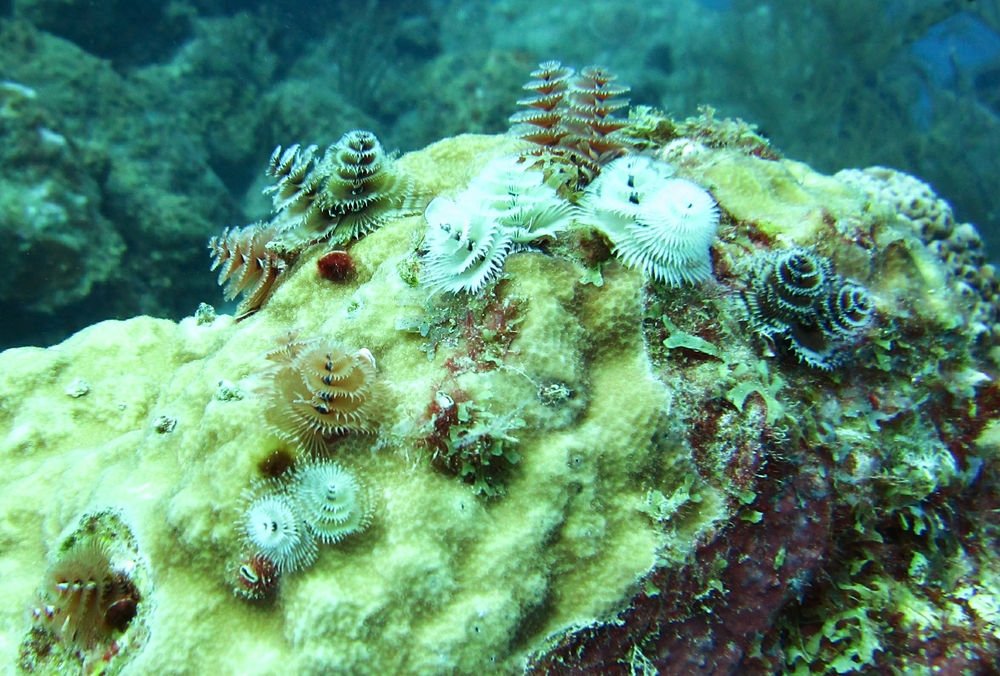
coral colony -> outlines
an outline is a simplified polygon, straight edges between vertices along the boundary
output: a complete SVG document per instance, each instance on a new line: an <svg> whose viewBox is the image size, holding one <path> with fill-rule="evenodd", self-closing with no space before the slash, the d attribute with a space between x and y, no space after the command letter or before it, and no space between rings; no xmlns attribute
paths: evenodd
<svg viewBox="0 0 1000 676"><path fill-rule="evenodd" d="M997 540L997 463L982 438L1000 414L1000 390L981 369L998 355L1000 289L973 227L956 223L948 205L918 180L881 167L822 177L786 162L747 124L703 114L680 123L647 107L627 111L626 88L604 67L569 68L550 60L535 70L505 139L456 139L397 162L370 132L352 130L323 152L311 145L275 149L266 169L274 214L268 221L222 231L208 246L227 300L240 298L236 328L205 310L192 330L254 338L263 352L218 358L199 427L157 401L148 416L177 422L139 454L144 463L170 443L170 459L190 451L194 436L201 456L253 440L266 447L240 467L221 512L237 513L222 535L200 523L184 546L212 538L196 565L219 571L214 580L249 622L272 611L311 626L285 627L299 654L342 635L386 673L473 673L488 661L503 673L576 674L981 673L1000 647L1000 591L991 543ZM88 513L55 547L20 655L24 673L115 673L147 643L155 614L147 564L121 514L107 510ZM355 581L323 579L332 564L356 565L366 547L385 557L405 548L405 565L380 566L371 610L345 600ZM483 143L461 185L431 189L411 167ZM85 373L90 384L59 394L77 406L94 399L106 385ZM171 533L195 519L171 501ZM378 633L393 622L405 650ZM232 430L235 412L260 424ZM601 606L585 605L612 586L617 591ZM340 585L335 602L310 595ZM482 578L513 588L482 592ZM626 575L611 564L636 555Z"/></svg>
<svg viewBox="0 0 1000 676"><path fill-rule="evenodd" d="M624 265L672 287L712 280L711 248L719 229L720 210L708 190L676 174L676 167L661 159L635 152L628 121L615 115L629 104L620 96L628 91L608 70L591 65L578 74L552 60L541 64L525 87L532 95L517 102L527 109L512 115L512 134L533 144L524 152L494 159L456 196L434 198L426 208L419 283L432 293L480 295L500 278L507 257L557 239L568 230L597 230ZM239 318L258 310L277 286L278 278L301 251L324 241L346 246L393 218L409 215L418 202L409 179L398 175L375 137L367 131L352 131L316 159L317 146L276 148L267 167L275 216L271 221L225 232L209 244L228 300L243 292ZM265 597L282 575L309 566L317 556L316 542L330 543L364 529L369 517L358 482L346 469L325 460L311 460L288 473L257 484L239 523L248 550L236 574L236 590L251 600ZM291 335L268 355L262 393L270 429L308 458L322 458L339 437L377 430L378 410L375 365L369 354L319 339L299 340ZM826 370L845 360L871 323L875 303L863 287L834 275L831 262L806 250L790 249L758 254L748 275L745 295L752 329L769 338L785 337L802 362ZM425 442L434 467L469 480L482 495L503 496L501 479L517 461L516 440L508 431L524 424L515 418L499 420L459 390L450 395L439 391L434 401L448 403L429 413ZM320 275L332 280L350 279L356 273L348 250L334 249L318 260Z"/></svg>

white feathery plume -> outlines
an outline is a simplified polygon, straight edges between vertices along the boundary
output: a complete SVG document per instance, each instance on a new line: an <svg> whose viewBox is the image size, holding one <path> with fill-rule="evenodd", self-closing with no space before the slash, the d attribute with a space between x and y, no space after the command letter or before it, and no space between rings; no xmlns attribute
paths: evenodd
<svg viewBox="0 0 1000 676"><path fill-rule="evenodd" d="M424 242L427 252L424 262L422 283L433 291L440 291L477 293L498 274L513 242L512 234L500 225L491 211L480 208L477 203L470 204L464 193L457 201L441 197L433 199L424 213L429 226Z"/></svg>
<svg viewBox="0 0 1000 676"><path fill-rule="evenodd" d="M577 209L559 196L555 189L545 183L541 172L530 169L516 157L502 157L494 160L470 182L468 188L453 199L438 197L429 204L425 212L428 228L424 243L427 252L424 258L422 284L434 291L477 293L499 275L507 255L528 248L530 243L543 237L553 237L571 225Z"/></svg>
<svg viewBox="0 0 1000 676"><path fill-rule="evenodd" d="M483 207L495 212L497 220L501 225L513 229L514 243L526 245L533 240L546 236L554 236L571 224L575 210L569 202L560 198L554 188L544 183L544 175L539 171L531 170L516 156L504 156L491 161L486 167L470 184L467 191L470 200L479 201Z"/></svg>
<svg viewBox="0 0 1000 676"><path fill-rule="evenodd" d="M589 215L584 219L603 231L613 243L615 252L626 266L643 270L646 275L675 286L685 283L697 283L711 278L710 247L716 236L719 222L718 206L710 194L703 188L688 180L671 178L674 169L664 162L643 156L627 156L612 162L588 188L583 203Z"/></svg>
<svg viewBox="0 0 1000 676"><path fill-rule="evenodd" d="M362 531L368 524L368 514L365 492L353 475L335 462L319 460L309 462L295 471L291 488L292 496L297 503L310 530L322 543L335 543L352 534Z"/></svg>
<svg viewBox="0 0 1000 676"><path fill-rule="evenodd" d="M627 155L610 162L588 187L583 199L584 206L601 212L614 214L629 220L634 220L649 197L662 187L664 181L674 174L673 165L644 155Z"/></svg>
<svg viewBox="0 0 1000 676"><path fill-rule="evenodd" d="M285 494L278 492L269 492L253 500L244 512L241 521L241 527L248 543L256 552L264 556L274 563L280 573L284 573L308 566L315 560L317 549L313 536L307 531L301 515L297 507Z"/></svg>

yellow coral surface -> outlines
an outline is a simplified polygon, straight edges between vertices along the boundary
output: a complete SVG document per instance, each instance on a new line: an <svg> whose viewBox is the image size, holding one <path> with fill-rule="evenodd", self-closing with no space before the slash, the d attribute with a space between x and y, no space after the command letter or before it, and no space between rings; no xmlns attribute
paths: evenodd
<svg viewBox="0 0 1000 676"><path fill-rule="evenodd" d="M397 329L397 321L423 311L427 294L399 276L424 230L422 216L390 221L350 247L359 274L351 284L335 285L316 274L318 250L305 253L261 312L238 324L226 315L203 325L190 318L178 323L145 317L92 325L56 347L8 349L0 358L0 660L12 671L31 622L28 611L61 538L86 513L113 506L130 525L149 571L148 642L124 667L126 674L428 674L518 673L528 655L560 631L613 615L638 589L638 582L652 566L678 564L726 513L719 489L696 480L700 501L650 519L649 492L670 496L691 487L691 449L678 433L670 390L654 374L641 332L643 277L613 261L604 266L602 286L579 283L585 272L577 263L533 251L510 256L502 294L516 302L521 323L500 368L450 370L458 348L443 343L429 360L420 335ZM370 489L374 502L371 528L335 546L322 547L315 566L283 578L276 602L254 605L233 594L232 571L242 554L236 522L243 492L260 477L259 464L284 445L263 424L266 400L256 395L265 354L290 330L372 351L386 395L378 433L335 444L331 455ZM719 152L699 171L724 208L741 218L755 218L791 242L823 227L820 194L829 189L838 211L859 203L847 189L802 167ZM506 479L506 495L488 500L458 479L435 471L420 440L434 393L459 388L492 416L517 415L526 425L513 431L519 458ZM401 158L398 165L428 195L455 193L489 160L512 147L503 138L465 135ZM78 377L90 387L81 397L66 389ZM555 386L570 395L553 401L539 395Z"/></svg>

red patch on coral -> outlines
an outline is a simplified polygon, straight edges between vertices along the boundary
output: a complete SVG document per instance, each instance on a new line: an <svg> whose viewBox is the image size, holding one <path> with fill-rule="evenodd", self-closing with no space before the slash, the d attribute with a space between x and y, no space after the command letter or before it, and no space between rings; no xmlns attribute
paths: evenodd
<svg viewBox="0 0 1000 676"><path fill-rule="evenodd" d="M804 588L821 561L831 538L828 487L822 471L804 471L783 484L776 480L768 484L778 489L770 495L761 495L755 505L765 512L759 524L738 520L723 534L698 550L695 563L681 570L659 569L650 576L649 583L661 591L656 594L639 593L616 620L582 629L562 637L548 654L537 657L529 667L531 673L551 675L577 675L628 676L630 651L638 645L662 676L679 676L774 672L767 656L747 653L755 638L769 630L780 611Z"/></svg>
<svg viewBox="0 0 1000 676"><path fill-rule="evenodd" d="M456 388L448 392L436 391L432 396L431 401L424 415L424 422L431 422L431 431L421 440L423 445L432 452L432 463L437 470L451 474L458 475L461 469L460 465L456 467L451 464L455 456L449 452L449 443L451 436L451 428L459 422L458 415L458 404L469 401L468 395L462 390Z"/></svg>
<svg viewBox="0 0 1000 676"><path fill-rule="evenodd" d="M494 362L483 358L490 355L497 358L505 354L518 332L517 328L519 304L509 299L497 299L487 306L482 315L477 317L472 311L467 312L461 325L469 357L477 364L477 370L491 370L498 365Z"/></svg>
<svg viewBox="0 0 1000 676"><path fill-rule="evenodd" d="M274 592L280 579L280 575L276 565L268 558L258 553L254 553L245 557L236 571L235 584L235 591L240 595L249 600L259 600L264 599Z"/></svg>
<svg viewBox="0 0 1000 676"><path fill-rule="evenodd" d="M353 280L357 274L356 266L350 255L345 251L336 250L328 253L321 257L317 262L317 267L319 275L325 279L337 283L345 283Z"/></svg>
<svg viewBox="0 0 1000 676"><path fill-rule="evenodd" d="M955 457L962 469L969 469L968 457L977 455L976 441L988 423L1000 417L1000 386L991 384L977 390L973 403L960 399L950 392L941 392L939 403L933 403L928 409L930 416L937 427L942 439Z"/></svg>

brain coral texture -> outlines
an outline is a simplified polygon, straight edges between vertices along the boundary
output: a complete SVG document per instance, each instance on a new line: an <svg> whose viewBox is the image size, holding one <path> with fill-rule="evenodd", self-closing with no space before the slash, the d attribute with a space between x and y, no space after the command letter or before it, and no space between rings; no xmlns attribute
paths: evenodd
<svg viewBox="0 0 1000 676"><path fill-rule="evenodd" d="M938 253L890 209L873 209L864 191L790 160L766 159L735 145L704 145L693 136L655 139L652 182L684 179L710 195L717 218L704 273L676 288L615 257L609 236L568 207L538 213L575 216L533 240L525 202L492 204L491 218L506 228L506 257L474 293L429 293L439 265L428 257L427 224L439 211L374 221L333 219L366 234L342 245L353 274L331 281L316 268L324 247L304 248L259 311L241 321L205 310L179 323L145 317L93 325L55 348L21 348L0 354L0 533L0 659L11 673L167 674L864 674L984 673L1000 645L997 462L1000 393L971 318L974 310ZM132 592L117 591L112 631L95 635L55 624L22 609L52 603L51 574L88 539L116 543L109 565ZM473 178L525 148L516 137L467 136L448 139L394 161L392 172L416 193L460 203ZM289 219L318 163L309 147L278 152L271 171L287 178L273 196ZM809 322L824 322L848 357L817 368L794 351ZM548 201L552 192L518 183L518 190ZM72 617L109 620L96 605Z"/></svg>

